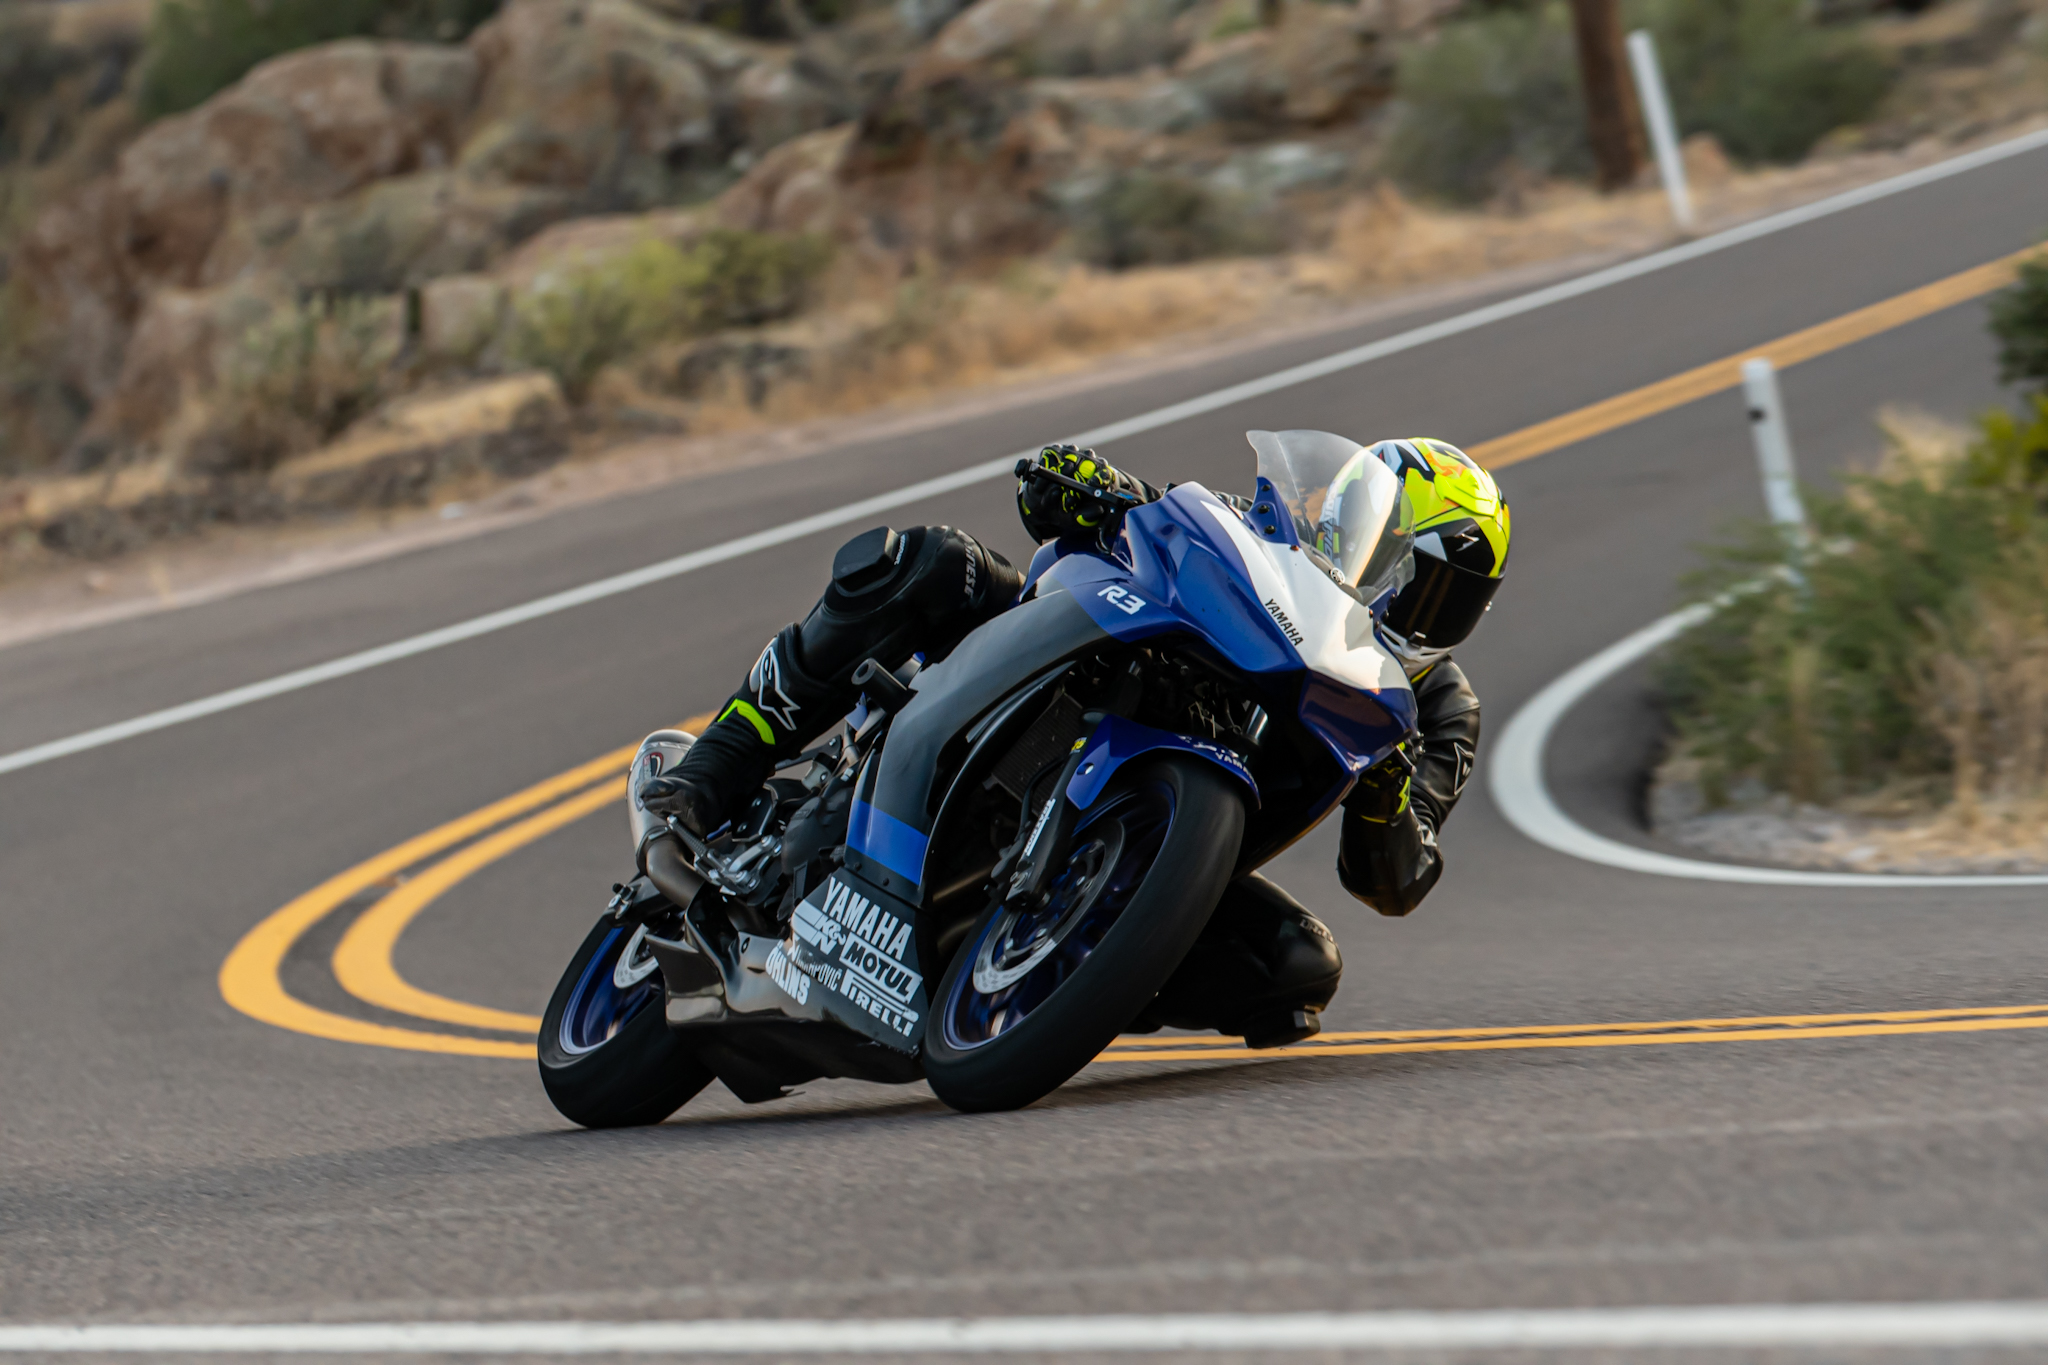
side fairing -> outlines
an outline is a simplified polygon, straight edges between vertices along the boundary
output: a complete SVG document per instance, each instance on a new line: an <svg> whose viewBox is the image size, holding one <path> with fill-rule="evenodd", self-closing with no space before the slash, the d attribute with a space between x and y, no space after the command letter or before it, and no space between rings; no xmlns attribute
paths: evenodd
<svg viewBox="0 0 2048 1365"><path fill-rule="evenodd" d="M1020 684L1050 666L1100 646L1108 636L1067 592L1050 592L1022 603L976 629L942 661L920 672L915 679L916 696L895 718L872 773L861 782L850 817L848 847L891 882L886 889L907 896L920 883L933 822L932 789L944 746Z"/></svg>

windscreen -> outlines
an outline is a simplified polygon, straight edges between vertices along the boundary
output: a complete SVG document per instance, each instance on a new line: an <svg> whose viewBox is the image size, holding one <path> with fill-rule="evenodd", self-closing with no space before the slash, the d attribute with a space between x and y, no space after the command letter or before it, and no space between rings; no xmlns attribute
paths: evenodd
<svg viewBox="0 0 2048 1365"><path fill-rule="evenodd" d="M1284 432L1250 431L1246 437L1258 455L1258 475L1271 483L1292 516L1302 543L1320 553L1368 602L1405 581L1404 571L1412 575L1413 532L1398 478L1360 443L1325 431L1293 430Z"/></svg>

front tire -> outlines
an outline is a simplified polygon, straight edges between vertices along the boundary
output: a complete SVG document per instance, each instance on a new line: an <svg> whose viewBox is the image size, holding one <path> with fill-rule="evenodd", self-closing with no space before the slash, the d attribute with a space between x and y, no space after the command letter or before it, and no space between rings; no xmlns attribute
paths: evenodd
<svg viewBox="0 0 2048 1365"><path fill-rule="evenodd" d="M665 1023L660 972L654 971L624 989L616 985L615 968L634 935L633 926L616 924L608 915L599 919L561 977L545 1012L537 1044L540 1074L547 1096L563 1116L586 1129L635 1126L660 1123L716 1077Z"/></svg>
<svg viewBox="0 0 2048 1365"><path fill-rule="evenodd" d="M1120 771L1077 825L1070 862L1044 914L1026 918L999 904L977 921L942 977L924 1032L924 1070L935 1095L955 1109L972 1112L1017 1109L1053 1091L1100 1053L1155 995L1190 949L1225 889L1241 844L1246 809L1236 786L1211 763L1175 754L1141 760Z"/></svg>

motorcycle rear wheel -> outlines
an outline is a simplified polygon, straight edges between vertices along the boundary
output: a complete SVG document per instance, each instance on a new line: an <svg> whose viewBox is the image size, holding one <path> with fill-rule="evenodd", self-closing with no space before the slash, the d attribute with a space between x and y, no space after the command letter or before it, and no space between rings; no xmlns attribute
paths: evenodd
<svg viewBox="0 0 2048 1365"><path fill-rule="evenodd" d="M1070 862L1045 912L1034 919L998 904L977 921L942 976L924 1031L925 1074L935 1094L952 1108L972 1112L1018 1109L1053 1091L1100 1053L1155 995L1188 952L1227 886L1242 838L1246 807L1236 786L1210 762L1179 755L1164 755L1132 763L1116 775L1074 832Z"/></svg>
<svg viewBox="0 0 2048 1365"><path fill-rule="evenodd" d="M612 1128L660 1123L716 1078L664 1021L661 978L658 970L622 990L614 980L616 964L635 931L603 915L592 929L561 977L545 1012L537 1044L541 1080L550 1100L564 1117L585 1128Z"/></svg>

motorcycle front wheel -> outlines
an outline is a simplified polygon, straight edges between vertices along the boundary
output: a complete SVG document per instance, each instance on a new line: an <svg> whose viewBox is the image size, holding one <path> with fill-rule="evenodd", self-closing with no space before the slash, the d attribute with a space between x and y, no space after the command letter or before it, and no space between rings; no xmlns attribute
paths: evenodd
<svg viewBox="0 0 2048 1365"><path fill-rule="evenodd" d="M983 914L943 973L926 1026L923 1055L926 1077L937 1096L953 1108L971 1112L1016 1109L1050 1093L1100 1053L1155 995L1190 949L1225 889L1241 843L1246 809L1236 785L1211 763L1171 753L1135 761L1119 772L1077 824L1068 861L1044 907L1028 913L1001 903Z"/></svg>
<svg viewBox="0 0 2048 1365"><path fill-rule="evenodd" d="M541 1079L549 1099L563 1116L586 1129L637 1126L661 1122L716 1078L665 1023L660 972L636 951L621 970L621 959L637 948L636 929L600 917L561 977L545 1012L537 1044Z"/></svg>

